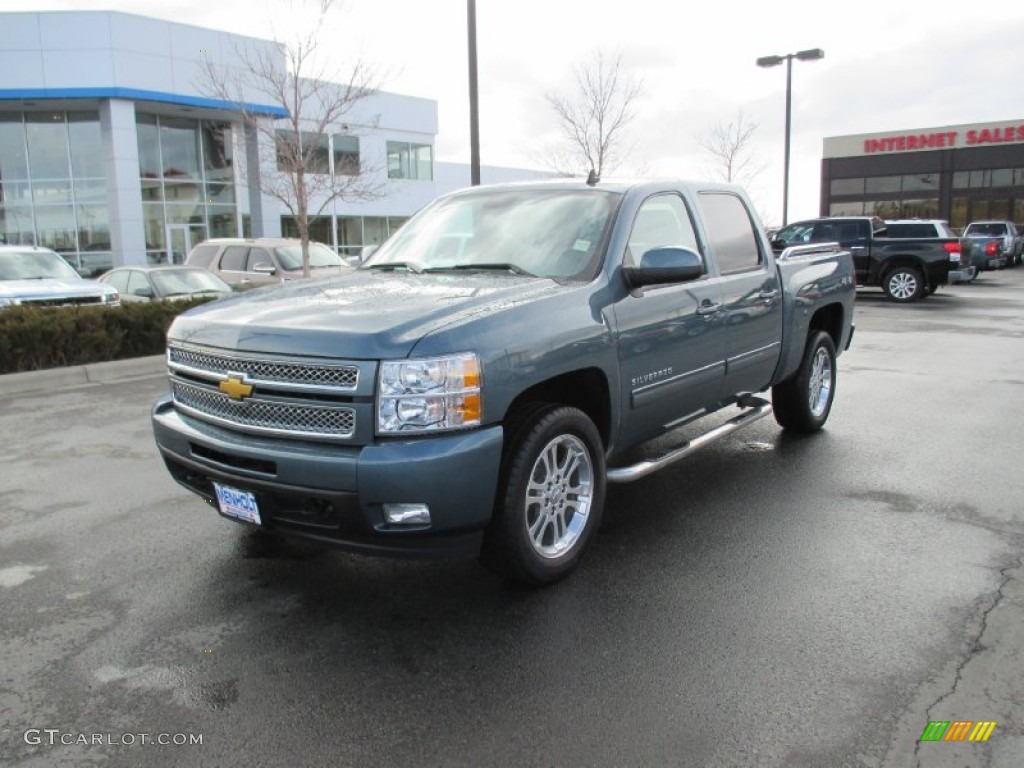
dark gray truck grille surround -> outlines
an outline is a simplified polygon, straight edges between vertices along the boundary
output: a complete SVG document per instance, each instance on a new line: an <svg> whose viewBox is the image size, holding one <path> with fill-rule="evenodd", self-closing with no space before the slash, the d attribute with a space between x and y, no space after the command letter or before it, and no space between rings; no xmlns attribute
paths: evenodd
<svg viewBox="0 0 1024 768"><path fill-rule="evenodd" d="M206 349L198 349L172 343L167 350L171 392L177 409L196 418L222 426L256 434L273 435L320 440L350 440L356 432L356 410L349 404L359 382L359 368L351 365L244 356ZM222 381L250 391L239 399L233 398L220 388Z"/></svg>

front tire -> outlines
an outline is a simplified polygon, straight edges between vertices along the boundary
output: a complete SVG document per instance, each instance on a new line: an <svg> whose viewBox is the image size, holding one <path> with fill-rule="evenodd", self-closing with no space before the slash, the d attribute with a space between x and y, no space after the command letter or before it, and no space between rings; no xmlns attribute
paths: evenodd
<svg viewBox="0 0 1024 768"><path fill-rule="evenodd" d="M836 356L834 344L831 337L822 330L811 334L807 342L801 364L794 376L772 388L773 413L777 422L784 430L797 433L811 433L821 429L827 420L834 400L837 378Z"/></svg>
<svg viewBox="0 0 1024 768"><path fill-rule="evenodd" d="M573 407L551 405L529 409L521 416L510 419L509 437L494 515L485 535L481 559L486 566L517 581L536 586L550 584L569 574L576 566L599 525L603 507L606 480L603 443L595 426L586 414Z"/></svg>
<svg viewBox="0 0 1024 768"><path fill-rule="evenodd" d="M922 297L925 287L925 283L920 269L912 266L899 266L888 271L883 279L882 286L887 297L891 300L901 303L906 303L918 300Z"/></svg>

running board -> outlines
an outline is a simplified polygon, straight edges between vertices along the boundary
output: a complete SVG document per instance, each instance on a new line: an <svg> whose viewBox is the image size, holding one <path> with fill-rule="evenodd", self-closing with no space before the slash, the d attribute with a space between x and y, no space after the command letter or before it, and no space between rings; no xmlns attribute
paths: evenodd
<svg viewBox="0 0 1024 768"><path fill-rule="evenodd" d="M746 410L726 422L656 459L641 461L632 465L608 470L606 474L609 483L624 483L638 480L686 457L703 447L742 428L772 413L772 406L769 401L753 396L746 396L738 404Z"/></svg>

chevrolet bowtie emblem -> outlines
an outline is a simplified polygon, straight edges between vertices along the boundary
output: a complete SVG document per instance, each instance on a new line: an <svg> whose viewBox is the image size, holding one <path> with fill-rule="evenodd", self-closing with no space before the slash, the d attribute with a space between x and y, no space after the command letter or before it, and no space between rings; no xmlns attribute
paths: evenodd
<svg viewBox="0 0 1024 768"><path fill-rule="evenodd" d="M219 390L234 400L240 401L252 394L254 387L250 384L245 383L242 377L238 376L230 376L225 380L220 382L218 386Z"/></svg>

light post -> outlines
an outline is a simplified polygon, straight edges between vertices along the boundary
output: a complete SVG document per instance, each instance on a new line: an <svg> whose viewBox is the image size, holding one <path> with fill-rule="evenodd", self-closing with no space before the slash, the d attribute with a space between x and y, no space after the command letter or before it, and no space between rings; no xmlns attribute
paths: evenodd
<svg viewBox="0 0 1024 768"><path fill-rule="evenodd" d="M479 136L478 99L477 48L476 17L476 9L475 0L467 0L468 41L469 63L470 138L471 152L471 186L476 186L480 184L480 159Z"/></svg>
<svg viewBox="0 0 1024 768"><path fill-rule="evenodd" d="M792 60L812 61L824 58L824 50L819 48L815 48L787 54L761 57L756 60L756 64L760 67L768 68L776 66L785 61L787 66L786 83L785 143L782 225L786 226L788 218L788 198L790 151L791 117L791 100Z"/></svg>

